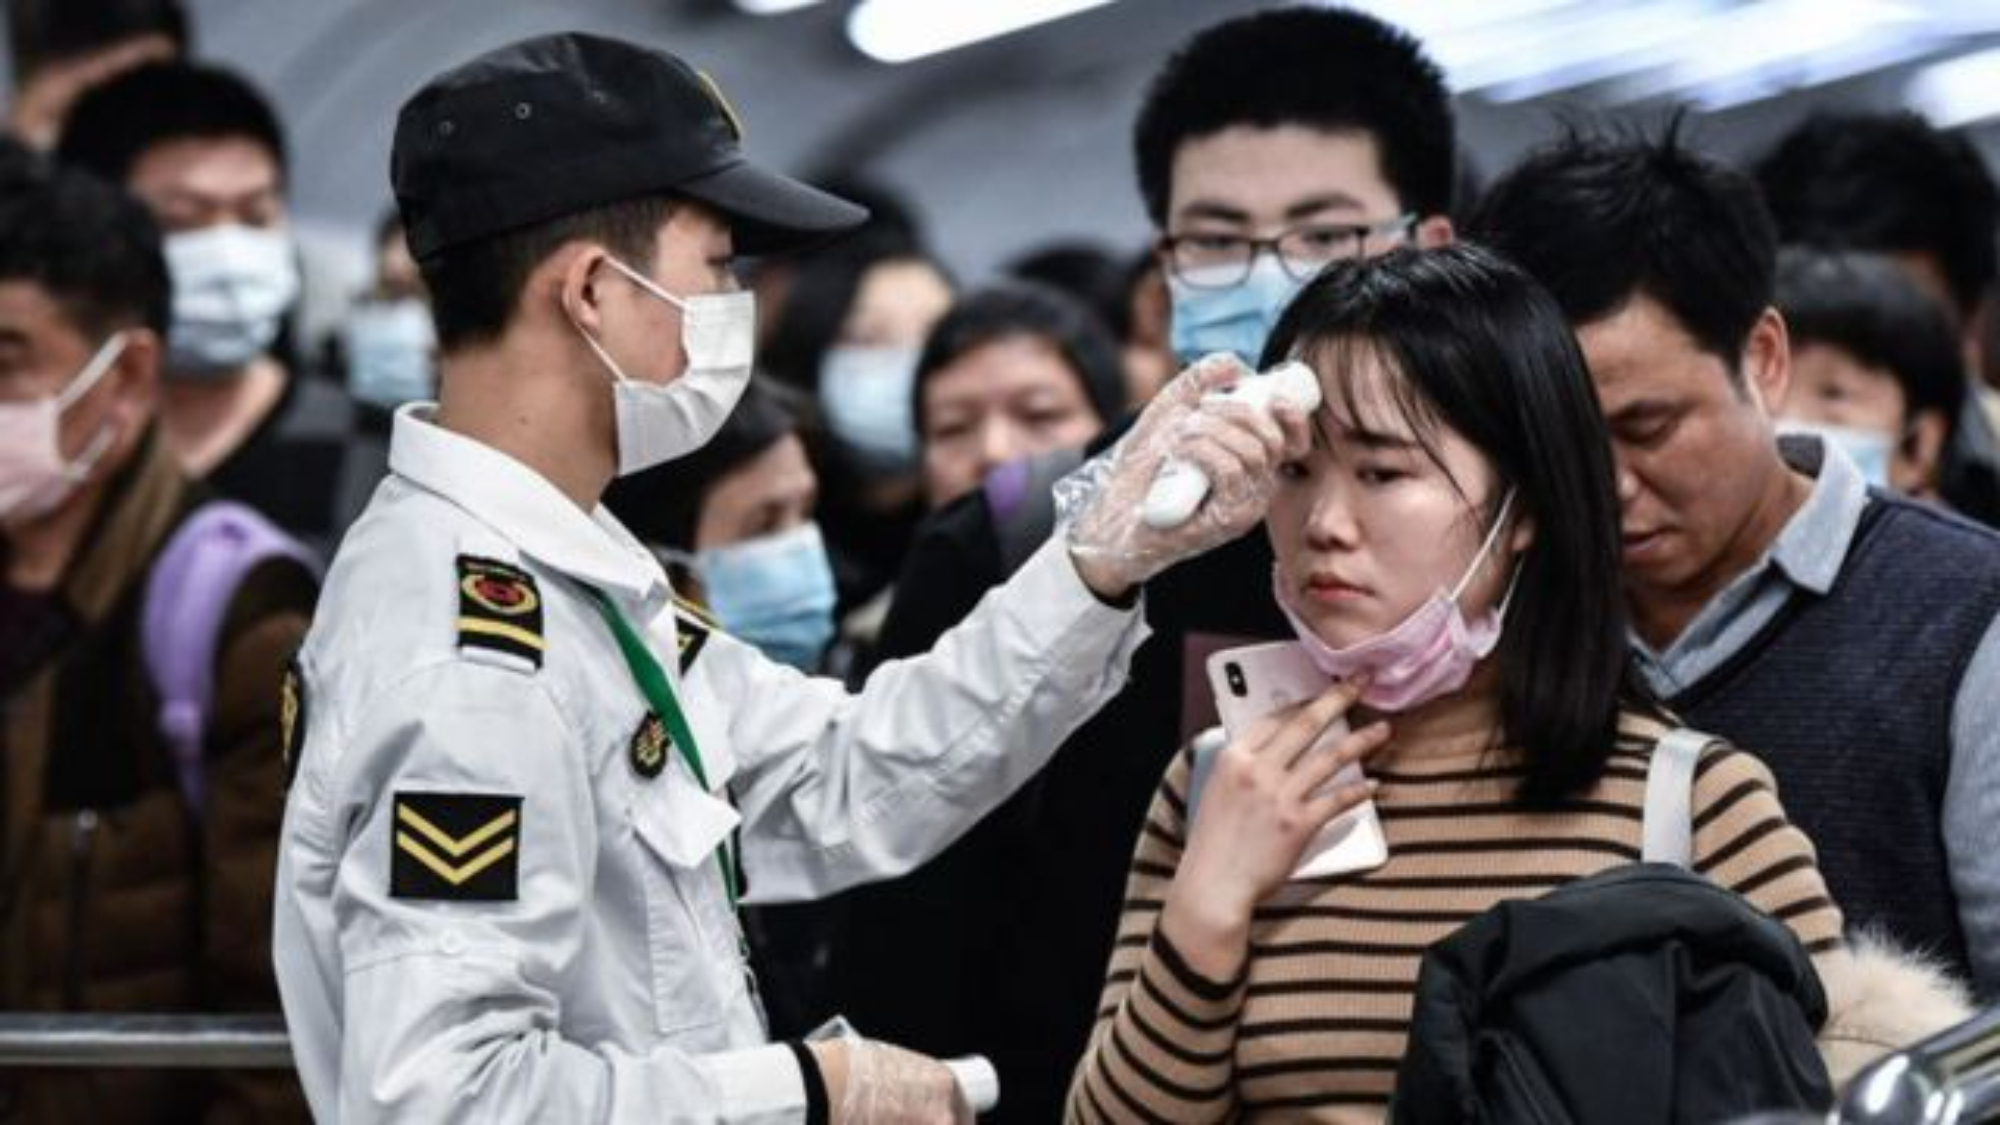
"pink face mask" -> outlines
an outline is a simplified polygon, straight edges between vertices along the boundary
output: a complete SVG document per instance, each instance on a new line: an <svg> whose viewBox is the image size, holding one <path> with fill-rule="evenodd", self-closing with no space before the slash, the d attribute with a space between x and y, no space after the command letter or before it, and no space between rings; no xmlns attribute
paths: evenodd
<svg viewBox="0 0 2000 1125"><path fill-rule="evenodd" d="M1463 688L1475 666L1497 646L1513 584L1497 606L1474 621L1467 621L1457 601L1484 562L1506 524L1514 493L1509 492L1493 525L1465 573L1449 592L1440 590L1393 629L1346 648L1329 647L1294 609L1283 575L1274 568L1274 590L1278 604L1293 627L1305 652L1319 669L1339 681L1365 674L1371 678L1360 700L1375 711L1398 713Z"/></svg>
<svg viewBox="0 0 2000 1125"><path fill-rule="evenodd" d="M111 335L63 390L54 395L17 403L0 403L0 519L13 521L37 518L58 507L89 474L115 437L113 426L106 424L74 461L62 458L59 442L61 414L94 386L122 353L127 338L123 332Z"/></svg>

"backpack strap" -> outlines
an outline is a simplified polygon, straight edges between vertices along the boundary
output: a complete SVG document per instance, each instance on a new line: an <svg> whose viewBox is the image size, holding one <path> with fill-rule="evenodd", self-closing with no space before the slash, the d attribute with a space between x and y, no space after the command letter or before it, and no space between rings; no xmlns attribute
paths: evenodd
<svg viewBox="0 0 2000 1125"><path fill-rule="evenodd" d="M1643 842L1642 859L1650 863L1669 863L1689 870L1692 866L1692 795L1694 771L1703 751L1714 740L1713 736L1687 728L1678 728L1661 737L1655 745L1648 764L1642 835Z"/></svg>
<svg viewBox="0 0 2000 1125"><path fill-rule="evenodd" d="M146 668L161 702L157 725L171 752L184 799L199 816L204 800L203 758L207 722L212 701L219 636L226 613L242 580L258 565L271 559L291 559L317 574L320 566L312 554L250 507L234 501L211 501L196 509L172 534L148 575L141 618L141 649Z"/></svg>
<svg viewBox="0 0 2000 1125"><path fill-rule="evenodd" d="M983 484L1004 573L1009 575L1038 550L1054 531L1056 512L1052 492L1054 484L1084 462L1083 449L1063 449L1008 462L990 471Z"/></svg>

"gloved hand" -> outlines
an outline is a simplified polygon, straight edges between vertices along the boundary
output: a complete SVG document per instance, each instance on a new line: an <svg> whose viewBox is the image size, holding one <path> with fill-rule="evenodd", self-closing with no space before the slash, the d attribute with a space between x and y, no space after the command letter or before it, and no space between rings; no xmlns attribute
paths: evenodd
<svg viewBox="0 0 2000 1125"><path fill-rule="evenodd" d="M975 1118L952 1073L938 1060L881 1042L855 1037L812 1043L828 1081L834 1125L971 1125Z"/></svg>
<svg viewBox="0 0 2000 1125"><path fill-rule="evenodd" d="M1055 493L1059 522L1064 525L1069 550L1087 584L1101 595L1115 598L1169 566L1237 538L1263 518L1277 486L1277 466L1308 453L1312 439L1307 414L1282 404L1265 409L1236 401L1203 398L1255 374L1231 353L1214 353L1189 366L1157 394L1132 428L1117 444L1057 483ZM1140 516L1161 466L1170 456L1196 465L1209 478L1209 496L1191 518L1173 528L1155 529Z"/></svg>

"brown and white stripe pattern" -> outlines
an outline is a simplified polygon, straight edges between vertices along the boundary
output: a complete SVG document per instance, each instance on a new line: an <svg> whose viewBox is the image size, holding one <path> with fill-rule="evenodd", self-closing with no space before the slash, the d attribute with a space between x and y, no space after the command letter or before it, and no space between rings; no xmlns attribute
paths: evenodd
<svg viewBox="0 0 2000 1125"><path fill-rule="evenodd" d="M1395 755L1371 774L1382 784L1376 800L1389 842L1390 862L1374 872L1291 884L1257 911L1243 980L1208 982L1187 967L1155 928L1186 837L1187 755L1181 755L1161 786L1138 845L1096 1030L1073 1085L1067 1117L1073 1122L1380 1121L1406 1044L1415 979L1424 949L1499 901L1542 895L1569 881L1640 859L1646 765L1651 746L1668 728L1650 719L1627 715L1607 774L1593 790L1553 811L1526 811L1513 800L1522 772L1518 756L1501 751L1422 757ZM1697 767L1693 805L1695 868L1788 924L1815 955L1838 946L1841 920L1817 869L1811 843L1785 819L1770 773L1752 755L1712 747Z"/></svg>

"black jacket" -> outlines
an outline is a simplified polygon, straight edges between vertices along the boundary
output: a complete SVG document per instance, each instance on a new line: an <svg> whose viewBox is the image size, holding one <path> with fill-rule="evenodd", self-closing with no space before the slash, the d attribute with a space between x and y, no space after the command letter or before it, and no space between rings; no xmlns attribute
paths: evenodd
<svg viewBox="0 0 2000 1125"><path fill-rule="evenodd" d="M1415 995L1410 1047L1400 1069L1390 1119L1399 1125L1517 1122L1640 1125L1719 1122L1760 1110L1825 1110L1833 1092L1814 1039L1827 1014L1826 998L1809 957L1789 929L1727 890L1676 867L1642 863L1573 882L1542 898L1505 902L1482 915L1425 953Z"/></svg>

